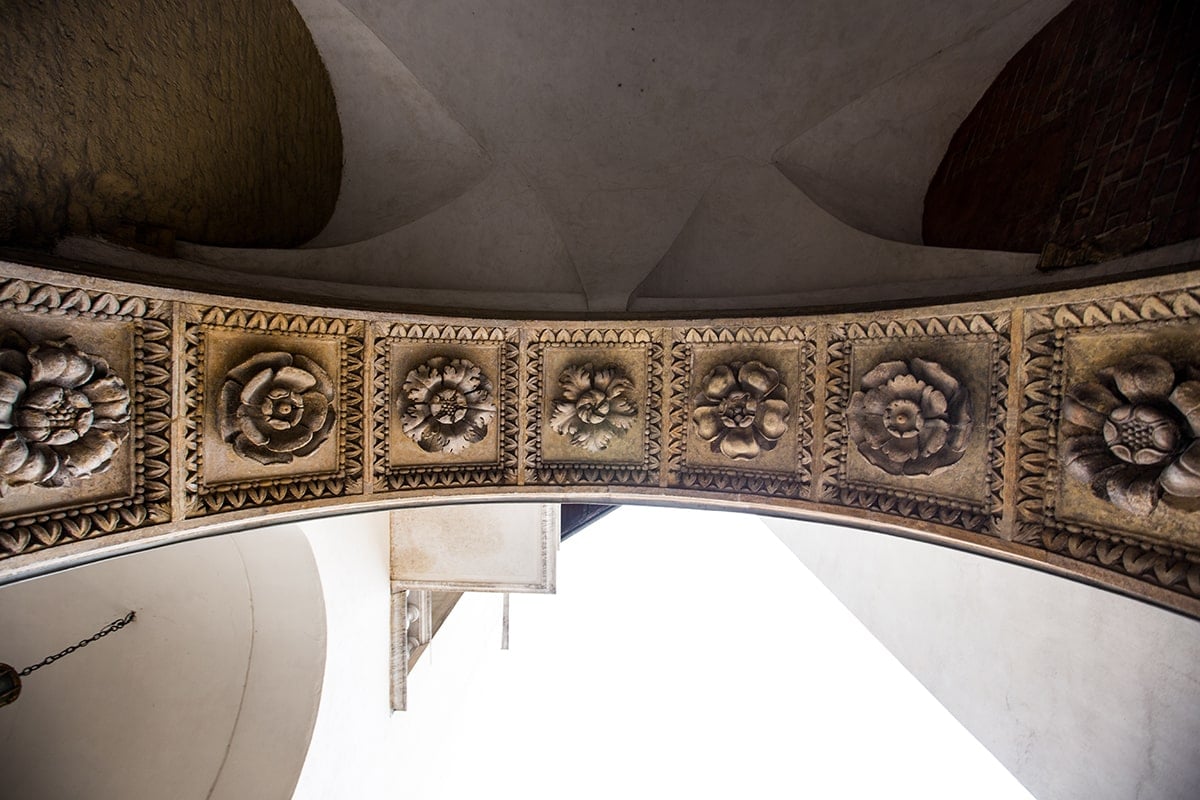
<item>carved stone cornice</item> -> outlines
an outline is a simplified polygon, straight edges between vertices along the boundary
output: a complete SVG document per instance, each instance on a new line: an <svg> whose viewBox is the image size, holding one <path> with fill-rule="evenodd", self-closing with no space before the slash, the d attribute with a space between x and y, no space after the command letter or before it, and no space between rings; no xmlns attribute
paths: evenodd
<svg viewBox="0 0 1200 800"><path fill-rule="evenodd" d="M342 511L486 499L633 501L734 508L834 521L926 539L1039 567L1128 593L1200 617L1200 444L1200 271L1073 291L905 310L755 319L565 322L432 317L297 306L151 288L0 262L0 348L0 473L8 474L0 500L0 583L167 541ZM79 371L92 363L105 387L128 389L128 430L36 463L40 438L65 443L90 425L84 403L71 392L100 394ZM124 407L97 411L107 427L125 425ZM61 356L67 365L60 380L49 363ZM40 341L52 355L25 356ZM45 388L58 380L63 398Z"/></svg>

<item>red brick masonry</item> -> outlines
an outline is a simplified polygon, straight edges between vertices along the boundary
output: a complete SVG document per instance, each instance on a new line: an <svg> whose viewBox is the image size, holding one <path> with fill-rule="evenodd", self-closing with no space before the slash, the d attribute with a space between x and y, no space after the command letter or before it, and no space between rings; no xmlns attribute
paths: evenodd
<svg viewBox="0 0 1200 800"><path fill-rule="evenodd" d="M1194 0L1077 0L1044 27L1006 66L956 132L926 194L923 224L924 241L931 245L1043 253L1044 268L1089 263L1200 236L1200 4Z"/></svg>

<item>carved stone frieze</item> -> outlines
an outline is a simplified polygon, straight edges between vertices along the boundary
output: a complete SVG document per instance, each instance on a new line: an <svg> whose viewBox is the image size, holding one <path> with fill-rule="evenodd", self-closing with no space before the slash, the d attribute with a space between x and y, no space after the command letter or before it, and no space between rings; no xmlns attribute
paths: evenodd
<svg viewBox="0 0 1200 800"><path fill-rule="evenodd" d="M0 277L0 417L0 555L12 556L170 521L170 513L171 327L171 309L168 303L113 293Z"/></svg>
<svg viewBox="0 0 1200 800"><path fill-rule="evenodd" d="M408 371L401 389L400 406L404 433L423 450L432 453L460 453L469 446L483 440L495 415L495 405L492 394L492 384L481 368L469 360L437 356Z"/></svg>
<svg viewBox="0 0 1200 800"><path fill-rule="evenodd" d="M525 482L529 483L658 485L660 471L662 371L663 350L659 331L642 329L582 329L534 330L527 345Z"/></svg>
<svg viewBox="0 0 1200 800"><path fill-rule="evenodd" d="M520 347L516 333L499 328L445 325L395 324L375 327L372 416L374 425L373 488L376 492L401 491L406 489L512 485L517 481Z"/></svg>
<svg viewBox="0 0 1200 800"><path fill-rule="evenodd" d="M1189 364L1177 371L1165 358L1143 353L1097 373L1096 380L1071 385L1066 390L1062 406L1063 462L1066 474L1088 485L1093 493L1130 513L1145 517L1153 512L1161 498L1194 512L1200 505L1187 501L1200 497L1200 372Z"/></svg>
<svg viewBox="0 0 1200 800"><path fill-rule="evenodd" d="M318 363L303 355L279 351L257 353L229 371L221 388L217 410L222 440L232 445L237 454L263 464L286 464L297 458L309 456L328 440L337 418L335 387L327 372Z"/></svg>
<svg viewBox="0 0 1200 800"><path fill-rule="evenodd" d="M623 500L745 506L797 517L846 520L1044 566L1200 616L1200 271L1142 279L1125 284L916 310L707 322L605 323L474 320L312 308L198 295L7 264L0 293L0 583L163 541L270 522L273 514L308 516L454 500L567 498L577 493Z"/></svg>
<svg viewBox="0 0 1200 800"><path fill-rule="evenodd" d="M972 425L970 393L960 380L936 362L913 357L910 361L895 360L882 362L863 376L860 389L852 395L848 411L849 434L859 451L870 463L894 475L929 475L945 469L959 460L965 452Z"/></svg>
<svg viewBox="0 0 1200 800"><path fill-rule="evenodd" d="M248 309L188 306L184 332L187 372L186 467L189 490L186 513L190 517L257 506L352 495L362 491L363 322L288 314L266 314Z"/></svg>
<svg viewBox="0 0 1200 800"><path fill-rule="evenodd" d="M713 451L735 460L751 460L774 448L787 432L790 410L787 399L787 389L777 369L756 360L715 365L700 381L700 391L695 395L692 417L699 438L709 443Z"/></svg>
<svg viewBox="0 0 1200 800"><path fill-rule="evenodd" d="M815 350L810 331L790 325L761 328L688 328L677 331L672 353L670 434L670 482L685 489L749 492L793 498L806 496L811 479L812 420Z"/></svg>
<svg viewBox="0 0 1200 800"><path fill-rule="evenodd" d="M1195 368L1200 364L1200 291L1185 289L1030 309L1025 316L1025 342L1016 499L1015 540L1072 560L1086 562L1195 597L1200 596L1200 528L1196 490Z"/></svg>
<svg viewBox="0 0 1200 800"><path fill-rule="evenodd" d="M587 362L579 364L568 364L558 376L558 392L554 395L549 423L552 431L568 438L572 445L593 453L607 449L611 442L627 433L635 423L639 409L634 385L620 366L613 364L598 366Z"/></svg>
<svg viewBox="0 0 1200 800"><path fill-rule="evenodd" d="M886 319L868 323L849 323L830 330L826 382L824 461L821 496L825 501L987 533L999 533L1003 480L1010 319L1006 313L968 316ZM971 398L984 399L977 408Z"/></svg>
<svg viewBox="0 0 1200 800"><path fill-rule="evenodd" d="M29 484L45 487L71 486L110 468L114 454L129 435L130 396L124 381L112 372L103 358L84 352L65 340L33 344L14 331L0 332L0 497L7 487Z"/></svg>

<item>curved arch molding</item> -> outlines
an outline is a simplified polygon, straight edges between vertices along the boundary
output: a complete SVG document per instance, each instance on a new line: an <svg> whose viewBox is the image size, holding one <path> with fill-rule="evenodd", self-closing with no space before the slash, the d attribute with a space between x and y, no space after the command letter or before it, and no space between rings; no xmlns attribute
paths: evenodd
<svg viewBox="0 0 1200 800"><path fill-rule="evenodd" d="M0 552L0 580L7 582L158 544L300 518L411 505L502 499L650 502L719 507L841 522L925 539L1036 566L1200 616L1200 271L1051 294L857 314L692 321L514 321L392 315L268 303L140 286L0 262Z"/></svg>

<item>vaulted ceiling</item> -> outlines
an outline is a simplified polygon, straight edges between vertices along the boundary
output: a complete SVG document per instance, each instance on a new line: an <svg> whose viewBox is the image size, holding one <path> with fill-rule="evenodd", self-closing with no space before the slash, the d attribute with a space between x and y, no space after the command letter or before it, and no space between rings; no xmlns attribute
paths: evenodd
<svg viewBox="0 0 1200 800"><path fill-rule="evenodd" d="M58 242L59 255L194 284L397 308L451 308L529 314L608 314L797 307L949 295L1032 282L1036 258L1025 254L930 248L919 245L923 194L955 130L1006 61L1064 5L1066 0L866 0L862 2L607 2L294 0L328 72L341 129L342 167L336 194L329 186L329 168L308 155L323 124L319 115L297 118L278 98L309 97L325 76L279 68L281 46L301 53L304 43L280 44L261 23L225 28L222 42L183 64L156 56L161 30L140 40L121 30L70 40L49 36L44 46L66 54L39 67L52 73L63 60L126 50L146 78L125 119L131 131L172 112L170 87L185 79L234 73L247 85L282 81L265 103L204 105L208 126L276 146L224 152L221 138L197 136L183 147L204 148L238 177L257 169L276 204L238 206L235 216L251 228L296 205L328 220L303 247L278 247L287 237L204 237L169 214L144 213L133 221L172 228L178 258L164 260L77 235ZM139 5L177 38L210 32L187 4L143 0ZM206 194L180 180L177 199L198 218L238 193ZM292 188L301 174L326 181L315 196ZM0 88L18 96L31 85L20 79ZM8 49L23 46L8 28ZM121 173L141 181L136 165Z"/></svg>

